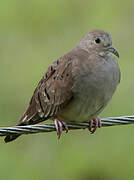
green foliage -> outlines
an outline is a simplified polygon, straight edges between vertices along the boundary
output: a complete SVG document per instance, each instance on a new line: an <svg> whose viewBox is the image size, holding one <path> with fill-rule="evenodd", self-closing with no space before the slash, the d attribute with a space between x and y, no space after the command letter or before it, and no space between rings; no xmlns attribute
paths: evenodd
<svg viewBox="0 0 134 180"><path fill-rule="evenodd" d="M114 45L120 53L120 59L118 59L121 68L122 76L121 83L112 100L101 116L102 117L126 115L133 115L133 88L134 90L133 79L134 73L133 69L134 63L133 59L134 35L134 23L133 19L134 15L134 2L129 0L127 1L116 0L111 1L101 0L96 0L92 1L88 0L83 1L77 0L56 0L52 1L34 0L8 0L0 2L0 88L0 126L10 126L15 125L23 113L32 94L38 82L46 69L51 62L68 51L75 46L86 32L93 29L103 29L109 32L112 36ZM133 139L134 133L133 126L128 126L103 128L97 131L95 135L90 135L87 130L70 131L67 135L63 135L61 139L57 141L56 133L43 134L23 136L12 143L4 144L2 138L0 139L1 143L0 154L0 179L9 180L36 180L53 179L57 180L61 179L66 180L89 180L87 179L98 180L113 179L130 180L134 178L134 172L133 168L134 160L134 143Z"/></svg>

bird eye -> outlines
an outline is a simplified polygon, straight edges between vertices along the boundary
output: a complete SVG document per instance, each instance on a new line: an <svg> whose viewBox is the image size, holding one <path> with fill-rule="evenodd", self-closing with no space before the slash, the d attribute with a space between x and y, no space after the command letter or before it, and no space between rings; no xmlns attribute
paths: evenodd
<svg viewBox="0 0 134 180"><path fill-rule="evenodd" d="M96 38L95 41L98 45L101 41L100 38Z"/></svg>

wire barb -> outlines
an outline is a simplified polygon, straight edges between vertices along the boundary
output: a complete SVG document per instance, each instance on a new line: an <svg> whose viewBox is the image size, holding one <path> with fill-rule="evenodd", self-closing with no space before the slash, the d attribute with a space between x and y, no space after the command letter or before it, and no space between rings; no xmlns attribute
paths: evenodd
<svg viewBox="0 0 134 180"><path fill-rule="evenodd" d="M0 128L0 136L5 136L13 134L29 134L45 132L49 132L56 131L55 125L53 124L39 124L37 125L32 125L22 126L18 126L10 127ZM106 127L110 126L121 125L133 124L134 122L134 116L123 116L119 117L115 117L103 118L101 119L102 125L102 127ZM83 129L88 128L89 124L90 123L79 123L75 124L73 123L69 123L68 125L67 123L69 131L70 130L81 129Z"/></svg>

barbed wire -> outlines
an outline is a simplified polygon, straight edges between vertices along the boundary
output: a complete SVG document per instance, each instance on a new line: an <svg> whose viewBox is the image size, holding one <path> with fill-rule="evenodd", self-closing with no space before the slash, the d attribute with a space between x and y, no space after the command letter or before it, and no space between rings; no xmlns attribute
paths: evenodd
<svg viewBox="0 0 134 180"><path fill-rule="evenodd" d="M29 134L45 132L49 132L56 131L55 126L54 124L37 124L39 125L34 125L20 126L16 126L10 127L0 128L0 136L5 136L11 134ZM103 118L101 119L102 125L102 127L106 127L118 125L122 125L133 124L134 122L134 116L123 116L119 117L115 117ZM80 129L84 129L89 127L89 123L78 123L74 124L70 123L66 125L68 125L68 129L71 130Z"/></svg>

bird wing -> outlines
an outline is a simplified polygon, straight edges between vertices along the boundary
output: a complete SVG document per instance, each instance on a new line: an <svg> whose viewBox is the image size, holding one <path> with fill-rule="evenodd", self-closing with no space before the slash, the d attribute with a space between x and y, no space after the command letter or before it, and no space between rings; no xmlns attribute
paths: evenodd
<svg viewBox="0 0 134 180"><path fill-rule="evenodd" d="M52 117L55 117L58 111L62 108L68 103L72 96L72 92L71 90L73 83L72 73L71 70L72 62L71 58L64 56L57 60L50 66L48 67L47 72L46 72L35 90L28 107L18 124L19 125L35 124L45 120Z"/></svg>

